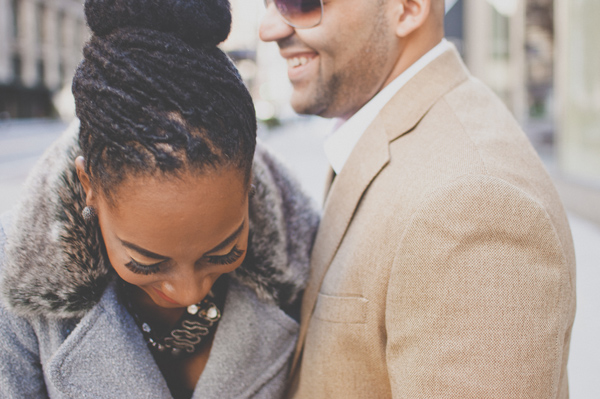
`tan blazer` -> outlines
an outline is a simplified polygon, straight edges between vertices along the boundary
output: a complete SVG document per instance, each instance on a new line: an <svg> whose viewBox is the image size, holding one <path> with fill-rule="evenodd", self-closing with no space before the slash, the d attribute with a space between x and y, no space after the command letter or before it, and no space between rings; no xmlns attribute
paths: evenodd
<svg viewBox="0 0 600 399"><path fill-rule="evenodd" d="M568 398L567 361L575 307L575 264L573 244L568 222L557 193L538 156L507 109L489 89L470 76L454 48L431 63L395 95L364 134L330 189L312 257L311 279L303 301L301 330L295 369L295 379L290 396L297 398L528 398Z"/></svg>

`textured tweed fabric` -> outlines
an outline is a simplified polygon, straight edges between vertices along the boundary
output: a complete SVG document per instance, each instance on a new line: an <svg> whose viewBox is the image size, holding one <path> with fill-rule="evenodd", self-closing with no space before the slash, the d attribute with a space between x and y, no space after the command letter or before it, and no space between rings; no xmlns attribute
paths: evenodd
<svg viewBox="0 0 600 399"><path fill-rule="evenodd" d="M427 398L536 398L568 398L567 361L575 308L575 263L573 245L567 219L555 189L539 158L512 116L496 96L468 73L454 48L441 55L404 86L384 108L360 140L340 174L335 178L328 194L311 261L311 277L303 300L302 319L293 398Z"/></svg>

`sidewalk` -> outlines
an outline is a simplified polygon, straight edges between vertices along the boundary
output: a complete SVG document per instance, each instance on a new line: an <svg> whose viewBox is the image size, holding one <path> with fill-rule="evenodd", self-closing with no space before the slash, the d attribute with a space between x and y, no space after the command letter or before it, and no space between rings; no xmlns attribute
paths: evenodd
<svg viewBox="0 0 600 399"><path fill-rule="evenodd" d="M572 214L568 214L575 246L577 266L577 310L571 343L571 347L568 368L571 399L587 399L600 398L600 385L597 378L600 374L600 343L598 337L600 333L600 228L596 225L591 223Z"/></svg>

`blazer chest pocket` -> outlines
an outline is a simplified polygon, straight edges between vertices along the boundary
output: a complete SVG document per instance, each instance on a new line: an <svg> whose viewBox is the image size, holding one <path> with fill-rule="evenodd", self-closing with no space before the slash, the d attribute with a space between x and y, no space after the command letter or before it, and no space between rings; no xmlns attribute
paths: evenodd
<svg viewBox="0 0 600 399"><path fill-rule="evenodd" d="M360 324L366 322L368 299L357 296L335 296L319 293L315 308L314 317L318 319L335 323L343 323Z"/></svg>

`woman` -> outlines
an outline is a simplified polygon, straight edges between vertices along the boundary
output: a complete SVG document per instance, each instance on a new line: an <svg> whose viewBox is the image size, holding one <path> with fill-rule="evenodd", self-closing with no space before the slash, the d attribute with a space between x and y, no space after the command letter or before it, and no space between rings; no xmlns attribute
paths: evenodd
<svg viewBox="0 0 600 399"><path fill-rule="evenodd" d="M0 303L0 397L115 398L126 397L181 398L282 397L287 371L296 338L299 298L307 277L308 257L318 218L307 200L266 151L255 147L256 126L252 101L235 68L216 45L228 36L230 21L229 4L224 0L86 0L85 8L92 35L72 84L81 127L66 133L45 155L29 177L27 192L15 213L3 217L0 232L0 269L2 296Z"/></svg>

